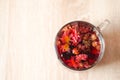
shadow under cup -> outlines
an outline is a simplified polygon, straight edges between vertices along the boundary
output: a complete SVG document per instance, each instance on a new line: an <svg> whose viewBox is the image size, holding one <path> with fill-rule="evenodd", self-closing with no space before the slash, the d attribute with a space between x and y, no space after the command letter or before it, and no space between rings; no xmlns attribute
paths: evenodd
<svg viewBox="0 0 120 80"><path fill-rule="evenodd" d="M83 21L74 21L72 22L71 22L65 25L61 28L57 34L55 41L55 45L56 51L58 58L63 65L73 70L81 71L82 70L86 70L92 67L98 63L102 58L104 53L105 45L104 40L101 33L99 29L93 25L87 22Z"/></svg>

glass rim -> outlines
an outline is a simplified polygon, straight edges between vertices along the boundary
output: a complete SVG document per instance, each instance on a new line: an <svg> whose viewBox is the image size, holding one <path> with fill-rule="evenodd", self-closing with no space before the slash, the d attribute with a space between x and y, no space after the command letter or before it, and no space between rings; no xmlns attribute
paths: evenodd
<svg viewBox="0 0 120 80"><path fill-rule="evenodd" d="M92 24L86 21L76 20L78 21L73 21L69 22L61 27L57 33L55 37L54 45L55 47L55 51L57 55L57 57L60 62L61 63L67 68L69 68L71 70L78 71L82 71L87 70L93 67L100 62L103 57L105 49L105 42L103 36L101 32L97 27L98 26L95 26ZM100 45L101 49L100 47L100 53L97 59L91 66L92 67L82 69L78 69L72 68L65 64L63 60L62 62L62 59L61 59L59 54L57 50L56 42L58 34L65 26L71 23L73 23L74 22L81 22L89 24L95 29L95 32L96 30L98 34L97 35L100 41Z"/></svg>

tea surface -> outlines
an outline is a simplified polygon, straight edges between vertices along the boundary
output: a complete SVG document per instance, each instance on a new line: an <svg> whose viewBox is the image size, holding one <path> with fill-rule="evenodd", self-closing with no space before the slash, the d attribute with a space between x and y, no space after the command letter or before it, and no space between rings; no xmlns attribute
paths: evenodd
<svg viewBox="0 0 120 80"><path fill-rule="evenodd" d="M65 25L58 33L56 39L56 45L57 53L59 58L65 66L71 68L71 69L80 70L86 69L92 67L93 64L95 63L99 56L100 52L100 41L97 35L95 29L94 31L94 26L86 22L76 21L74 22L72 22Z"/></svg>

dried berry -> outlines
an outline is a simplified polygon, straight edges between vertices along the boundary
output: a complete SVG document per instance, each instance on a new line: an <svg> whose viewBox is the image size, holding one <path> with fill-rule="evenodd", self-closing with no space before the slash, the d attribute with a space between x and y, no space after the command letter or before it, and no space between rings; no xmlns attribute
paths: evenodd
<svg viewBox="0 0 120 80"><path fill-rule="evenodd" d="M72 57L70 56L74 56L72 54L68 52L65 52L61 54L61 58L62 57L66 60L70 59Z"/></svg>
<svg viewBox="0 0 120 80"><path fill-rule="evenodd" d="M99 44L98 43L97 41L93 41L92 44L93 47L95 47Z"/></svg>

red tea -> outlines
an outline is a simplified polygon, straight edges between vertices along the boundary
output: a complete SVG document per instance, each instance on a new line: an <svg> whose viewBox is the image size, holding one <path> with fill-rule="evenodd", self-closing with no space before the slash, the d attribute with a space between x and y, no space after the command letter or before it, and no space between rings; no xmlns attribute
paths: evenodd
<svg viewBox="0 0 120 80"><path fill-rule="evenodd" d="M94 28L94 26L89 23L80 21L77 21L69 23L62 28L57 35L56 40L56 45L57 53L59 58L65 66L66 66L72 69L79 70L87 69L93 66L97 60L100 54L100 42L99 37L98 37Z"/></svg>

